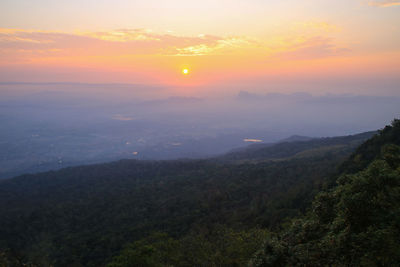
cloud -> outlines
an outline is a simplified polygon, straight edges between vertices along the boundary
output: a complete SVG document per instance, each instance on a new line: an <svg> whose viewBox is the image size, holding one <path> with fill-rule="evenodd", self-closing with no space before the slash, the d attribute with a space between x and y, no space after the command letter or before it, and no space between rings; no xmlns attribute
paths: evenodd
<svg viewBox="0 0 400 267"><path fill-rule="evenodd" d="M295 30L306 31L316 31L330 33L340 32L342 30L338 26L324 21L307 21L303 22L298 22L293 25L293 26Z"/></svg>
<svg viewBox="0 0 400 267"><path fill-rule="evenodd" d="M106 56L129 55L146 55L187 56L209 55L218 50L220 52L224 49L240 49L240 46L247 43L245 40L238 37L223 37L208 35L200 35L195 37L174 35L170 34L157 34L145 29L122 29L106 32L80 32L73 34L60 32L40 31L34 31L14 29L0 29L0 53L27 58L27 54L53 57L56 56Z"/></svg>
<svg viewBox="0 0 400 267"><path fill-rule="evenodd" d="M95 32L80 32L72 33L32 30L14 29L0 29L0 65L54 62L60 63L64 62L85 64L94 62L104 64L111 62L118 64L129 64L138 58L136 65L139 69L141 63L145 64L144 57L184 57L221 56L257 55L257 58L262 57L278 56L282 59L309 59L332 56L342 53L346 50L334 44L334 40L324 36L338 29L335 26L324 22L306 22L295 32L291 32L287 37L277 36L267 39L259 39L242 36L219 36L202 34L197 36L181 36L169 32L161 34L147 29L118 29L113 31ZM307 32L303 28L317 29L317 31Z"/></svg>
<svg viewBox="0 0 400 267"><path fill-rule="evenodd" d="M176 48L176 53L173 54L176 56L193 56L214 55L218 55L227 54L239 51L243 49L256 46L257 42L248 38L242 37L227 37L225 38L217 38L212 42L201 44L194 46L189 46L182 48Z"/></svg>
<svg viewBox="0 0 400 267"><path fill-rule="evenodd" d="M283 60L309 60L313 59L330 57L343 55L351 51L348 48L339 46L335 44L334 39L328 37L316 36L309 37L303 37L288 39L281 42L286 44L284 47L271 56Z"/></svg>
<svg viewBox="0 0 400 267"><path fill-rule="evenodd" d="M84 35L99 39L106 41L122 42L137 41L161 41L161 40L158 35L152 34L152 30L140 29L120 29L115 31L107 32L94 32L82 33L82 35Z"/></svg>
<svg viewBox="0 0 400 267"><path fill-rule="evenodd" d="M383 7L387 7L400 6L400 1L398 0L371 0L367 3L371 6Z"/></svg>

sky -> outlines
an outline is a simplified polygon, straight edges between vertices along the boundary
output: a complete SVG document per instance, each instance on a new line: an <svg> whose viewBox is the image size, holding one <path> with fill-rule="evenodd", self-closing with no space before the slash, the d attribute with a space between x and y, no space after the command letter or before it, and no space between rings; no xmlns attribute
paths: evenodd
<svg viewBox="0 0 400 267"><path fill-rule="evenodd" d="M148 0L144 1L112 0L58 0L1 0L0 5L0 82L67 82L90 83L128 83L171 87L171 94L197 95L202 94L234 94L241 90L256 92L277 92L288 93L302 91L314 94L332 93L400 96L400 1L396 0L206 0L199 1L181 0Z"/></svg>

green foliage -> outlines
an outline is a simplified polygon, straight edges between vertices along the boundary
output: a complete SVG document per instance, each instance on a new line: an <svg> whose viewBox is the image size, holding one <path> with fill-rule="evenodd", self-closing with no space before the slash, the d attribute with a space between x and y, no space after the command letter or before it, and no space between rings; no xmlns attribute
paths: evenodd
<svg viewBox="0 0 400 267"><path fill-rule="evenodd" d="M346 173L338 178L338 186L329 191L321 192L315 199L311 209L303 218L297 219L275 237L268 240L262 249L253 258L250 262L250 266L397 266L400 260L400 147L390 142L398 140L397 134L400 127L399 121L394 121L392 128L386 127L378 136L367 142L356 153L364 161L374 158L365 169L354 173ZM380 151L375 155L364 156L361 151ZM357 163L355 165L347 164L348 170L353 170L362 166Z"/></svg>
<svg viewBox="0 0 400 267"><path fill-rule="evenodd" d="M11 253L10 251L0 251L0 267L22 267L20 266L29 267L37 267L41 266L41 265L30 263L32 262L25 262ZM47 265L50 266L52 265Z"/></svg>
<svg viewBox="0 0 400 267"><path fill-rule="evenodd" d="M333 174L346 155L323 153L316 156L255 163L232 163L210 160L176 161L144 161L126 160L112 163L63 169L59 171L23 176L0 182L0 249L11 249L25 262L34 262L42 266L101 266L120 253L126 244L144 239L155 232L163 232L182 243L184 237L188 237L186 247L192 247L197 244L199 255L187 250L186 255L192 255L192 263L198 258L203 259L212 252L219 251L221 260L229 254L229 249L219 250L215 247L201 246L201 240L208 244L204 239L190 238L194 229L214 229L216 225L224 225L230 229L241 231L259 227L277 228L285 218L297 216L308 207L314 196L320 189L326 178ZM149 264L159 261L158 247L151 243L134 257L149 260ZM144 260L139 264L147 264Z"/></svg>
<svg viewBox="0 0 400 267"><path fill-rule="evenodd" d="M376 261L391 264L399 256L398 234L398 180L399 148L394 145L382 146L397 138L392 132L398 128L396 120L394 125L383 131L369 143L361 147L344 166L346 170L335 189L318 194L325 182L337 172L337 166L353 151L354 147L373 133L335 139L329 138L304 142L283 143L278 145L247 150L237 156L231 154L222 158L206 160L146 161L125 160L112 163L63 169L59 171L23 176L0 182L0 250L11 252L0 256L0 262L13 262L35 264L39 266L106 266L112 267L123 266L244 266L255 255L249 265L257 266L336 265L360 265ZM279 230L287 219L300 216L314 200L312 208L304 218L298 218L278 234L270 234L262 229ZM371 167L361 172L349 172L367 164ZM376 159L381 150L382 156Z"/></svg>
<svg viewBox="0 0 400 267"><path fill-rule="evenodd" d="M114 258L113 262L107 265L107 267L113 267L136 266L140 267L155 266L167 266L171 263L175 263L178 262L180 256L179 251L179 242L169 237L165 234L159 233L153 233L147 238L133 243L127 246L119 255Z"/></svg>
<svg viewBox="0 0 400 267"><path fill-rule="evenodd" d="M144 239L133 243L129 245L117 256L106 267L150 266L153 267L162 266L244 266L250 258L263 243L267 235L266 230L252 229L244 231L236 231L230 228L223 226L217 226L212 230L202 229L196 229L180 239L174 239L165 234L155 233Z"/></svg>
<svg viewBox="0 0 400 267"><path fill-rule="evenodd" d="M355 152L351 155L349 159L344 162L340 168L341 173L354 173L362 170L366 168L380 153L381 148L385 145L388 144L400 145L400 119L394 119L391 125L386 126L384 129L380 130L378 134L369 139L357 148Z"/></svg>

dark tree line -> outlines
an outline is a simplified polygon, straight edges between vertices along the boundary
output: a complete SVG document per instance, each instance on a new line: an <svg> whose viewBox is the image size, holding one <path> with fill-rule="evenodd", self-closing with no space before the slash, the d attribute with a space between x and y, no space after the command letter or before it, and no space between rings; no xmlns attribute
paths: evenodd
<svg viewBox="0 0 400 267"><path fill-rule="evenodd" d="M0 263L15 267L22 263L33 266L140 266L244 266L257 251L251 262L255 265L288 265L326 258L333 257L332 253L314 250L330 243L331 238L314 246L306 242L310 235L323 236L333 221L337 226L338 240L333 242L342 242L340 231L346 231L346 222L334 221L337 216L342 216L333 190L344 190L347 178L340 178L338 187L325 187L326 183L338 176L338 167L351 153L356 145L366 138L367 135L320 141L318 146L315 140L280 144L275 148L267 147L257 151L255 157L248 157L246 161L241 157L236 161L231 158L204 160L148 161L124 160L106 164L68 168L59 171L23 176L0 182ZM391 143L393 131L398 131L399 124L396 120L393 125L383 130L371 145L380 147L368 166L376 159L379 166L389 166L388 172L382 175L396 176L396 147L385 146L386 156L380 153L384 144ZM342 166L340 171L350 177L361 174L350 171L362 156L365 150L377 151L367 147L360 151L367 141ZM301 216L313 202L313 208L320 216L309 212L306 218L297 219L295 226L285 227L290 219ZM323 189L327 190L313 201L315 195ZM383 142L378 140L388 138Z"/></svg>

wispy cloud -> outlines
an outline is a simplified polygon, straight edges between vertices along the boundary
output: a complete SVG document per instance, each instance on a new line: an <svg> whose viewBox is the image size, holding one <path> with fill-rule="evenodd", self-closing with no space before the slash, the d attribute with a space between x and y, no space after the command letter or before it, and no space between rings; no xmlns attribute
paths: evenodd
<svg viewBox="0 0 400 267"><path fill-rule="evenodd" d="M317 21L311 20L309 21L293 23L295 24L293 26L295 30L308 31L317 31L330 33L337 32L341 31L341 28L336 25L323 21Z"/></svg>
<svg viewBox="0 0 400 267"><path fill-rule="evenodd" d="M54 61L55 62L78 60L80 62L109 59L114 61L123 60L128 60L133 57L153 56L162 57L190 57L232 55L253 55L269 57L278 56L285 60L310 59L337 55L346 50L334 44L334 39L326 37L326 35L337 30L336 26L322 22L308 22L298 26L302 28L289 36L277 36L262 40L243 36L218 36L201 34L197 36L182 36L169 33L161 34L145 29L119 29L114 31L94 32L80 32L72 33L16 29L0 29L0 63L4 64L8 62L21 63ZM318 29L307 32L303 29Z"/></svg>
<svg viewBox="0 0 400 267"><path fill-rule="evenodd" d="M161 40L158 35L153 34L151 30L141 29L120 29L115 31L107 32L92 32L82 33L83 36L88 36L102 40L107 41L121 42L138 41L161 41Z"/></svg>
<svg viewBox="0 0 400 267"><path fill-rule="evenodd" d="M193 46L189 46L181 48L176 48L176 54L174 51L173 55L178 56L193 56L214 55L218 55L227 54L239 51L246 48L253 47L257 46L258 41L243 37L226 37L224 38L215 38L212 42L208 42L201 44Z"/></svg>
<svg viewBox="0 0 400 267"><path fill-rule="evenodd" d="M66 56L81 55L85 56L106 55L186 55L186 56L207 55L217 50L235 47L239 48L241 44L246 42L239 38L233 37L226 38L222 37L207 35L203 35L195 37L181 36L169 34L157 34L145 29L125 29L107 32L81 32L73 34L60 32L40 31L33 31L14 29L0 29L0 50L4 53L19 54L21 51L26 58L27 52L38 53L42 56L46 55L53 56L56 50L59 56Z"/></svg>
<svg viewBox="0 0 400 267"><path fill-rule="evenodd" d="M400 6L400 1L398 0L371 0L367 3L371 6L383 7L387 7Z"/></svg>
<svg viewBox="0 0 400 267"><path fill-rule="evenodd" d="M287 48L279 52L274 55L282 59L291 60L306 60L336 56L344 55L350 51L350 49L336 45L332 38L316 36L309 38L300 38L293 41L287 41L291 44Z"/></svg>

